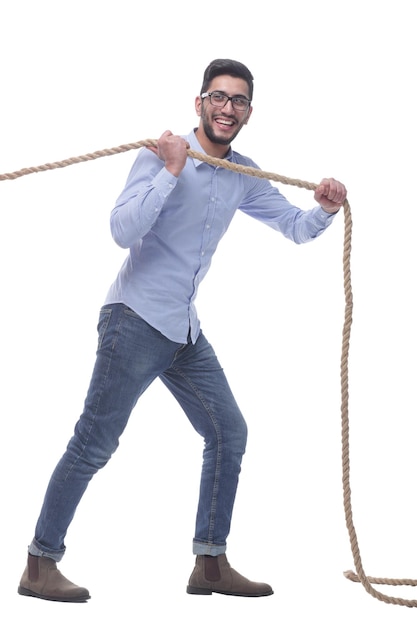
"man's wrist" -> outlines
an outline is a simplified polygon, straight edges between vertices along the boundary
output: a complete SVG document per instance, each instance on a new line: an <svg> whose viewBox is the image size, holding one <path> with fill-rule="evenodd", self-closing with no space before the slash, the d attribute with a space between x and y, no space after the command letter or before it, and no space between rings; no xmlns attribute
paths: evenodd
<svg viewBox="0 0 417 626"><path fill-rule="evenodd" d="M340 207L333 209L326 208L321 205L320 206L324 212L330 215L334 215L338 213L339 212L341 207Z"/></svg>

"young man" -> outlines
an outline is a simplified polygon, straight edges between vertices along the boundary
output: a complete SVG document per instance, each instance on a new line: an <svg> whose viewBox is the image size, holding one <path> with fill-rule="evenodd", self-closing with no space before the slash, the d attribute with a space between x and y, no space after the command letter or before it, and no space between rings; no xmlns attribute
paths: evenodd
<svg viewBox="0 0 417 626"><path fill-rule="evenodd" d="M231 568L225 554L238 480L247 437L246 425L213 349L201 332L195 306L198 287L209 268L211 259L237 208L275 229L298 244L317 238L329 225L346 198L346 188L335 179L323 179L314 194L317 206L306 212L290 204L269 181L233 172L188 157L187 148L256 168L255 162L231 150L231 143L252 115L253 78L246 66L233 60L217 59L206 68L200 94L195 101L196 112L200 119L199 126L184 138L164 131L156 147L140 150L111 216L111 228L114 241L129 252L100 312L97 357L83 411L66 450L51 477L29 551L27 565L18 587L19 594L60 601L81 602L90 598L88 590L73 584L62 575L57 566L65 551L65 537L77 507L93 475L106 464L118 446L119 439L140 396L158 376L180 404L194 428L204 439L203 463L193 549L196 560L187 588L189 594L221 593L242 596L265 596L274 593L268 584L252 582Z"/></svg>

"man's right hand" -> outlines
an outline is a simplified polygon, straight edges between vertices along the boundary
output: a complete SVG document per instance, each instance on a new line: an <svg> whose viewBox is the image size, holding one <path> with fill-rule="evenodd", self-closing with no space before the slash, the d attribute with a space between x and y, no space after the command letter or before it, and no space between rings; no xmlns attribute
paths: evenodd
<svg viewBox="0 0 417 626"><path fill-rule="evenodd" d="M157 143L157 147L149 146L147 148L156 154L160 159L164 161L166 169L175 176L178 177L185 165L188 155L187 151L190 147L188 142L178 135L174 135L171 131L167 130L161 136Z"/></svg>

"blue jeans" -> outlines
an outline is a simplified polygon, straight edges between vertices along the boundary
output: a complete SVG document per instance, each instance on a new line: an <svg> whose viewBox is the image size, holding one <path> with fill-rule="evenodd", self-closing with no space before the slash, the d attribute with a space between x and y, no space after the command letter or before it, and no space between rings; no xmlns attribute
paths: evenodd
<svg viewBox="0 0 417 626"><path fill-rule="evenodd" d="M36 556L47 556L59 562L65 551L65 537L78 505L93 475L106 464L118 447L119 439L140 396L158 376L178 401L194 428L204 439L203 462L193 550L193 554L207 554L215 556L225 552L242 459L246 447L247 427L212 347L201 332L195 344L181 344L169 340L122 303L102 307L98 327L98 342L97 357L84 407L65 452L51 476L29 552Z"/></svg>

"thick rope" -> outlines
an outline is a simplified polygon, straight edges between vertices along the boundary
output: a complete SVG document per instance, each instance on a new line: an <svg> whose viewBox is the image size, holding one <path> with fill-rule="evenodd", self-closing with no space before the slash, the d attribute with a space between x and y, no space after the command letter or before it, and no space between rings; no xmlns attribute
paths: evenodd
<svg viewBox="0 0 417 626"><path fill-rule="evenodd" d="M350 481L349 436L349 401L348 366L353 304L350 265L351 251L352 221L350 205L347 198L343 204L345 228L344 234L343 267L345 303L345 309L342 339L341 370L341 406L342 428L342 470L344 511L356 573L350 570L344 572L345 577L354 582L360 582L368 593L377 599L390 604L400 605L410 607L417 607L417 600L409 600L386 595L376 590L371 584L381 584L397 586L405 585L412 586L417 586L417 580L409 579L396 579L367 577L363 569L357 537L353 522ZM101 150L94 152L60 161L23 169L10 173L0 175L0 181L11 180L33 173L38 173L121 153L146 146L155 146L157 142L153 139L147 139L133 143L121 145L115 148ZM215 158L189 149L187 154L193 158L243 174L271 180L309 190L316 190L317 184L291 178L249 167L236 164L224 159Z"/></svg>
<svg viewBox="0 0 417 626"><path fill-rule="evenodd" d="M109 156L148 146L156 146L157 142L153 139L147 139L132 143L121 145L115 148L100 150L80 156L67 159L38 166L26 168L16 171L10 173L0 174L0 181L7 180L11 180L34 173L38 173L50 170L63 168L75 164L94 160L102 157ZM236 164L223 159L208 156L190 149L187 152L189 156L216 166L242 173L283 183L311 190L315 190L317 185L303 181L289 178L254 168Z"/></svg>

